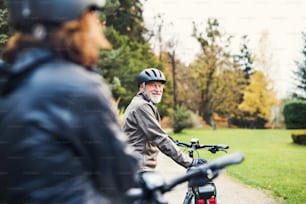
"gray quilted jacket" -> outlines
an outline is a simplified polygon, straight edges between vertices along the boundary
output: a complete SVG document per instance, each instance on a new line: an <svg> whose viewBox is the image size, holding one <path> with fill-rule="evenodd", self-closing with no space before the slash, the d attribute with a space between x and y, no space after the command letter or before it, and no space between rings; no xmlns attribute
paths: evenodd
<svg viewBox="0 0 306 204"><path fill-rule="evenodd" d="M138 158L140 165L140 171L154 171L157 164L157 158L159 151L160 151L171 158L176 162L187 169L192 163L192 159L182 152L168 136L166 132L161 128L160 121L160 116L156 106L151 102L145 99L145 97L139 92L132 100L126 110L124 114L123 123L123 131L127 134L128 138L128 142L134 147L135 153L134 155Z"/></svg>

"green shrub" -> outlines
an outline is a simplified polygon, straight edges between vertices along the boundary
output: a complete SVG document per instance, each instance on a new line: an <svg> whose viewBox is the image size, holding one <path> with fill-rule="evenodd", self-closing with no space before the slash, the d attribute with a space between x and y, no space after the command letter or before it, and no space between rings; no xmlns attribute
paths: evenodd
<svg viewBox="0 0 306 204"><path fill-rule="evenodd" d="M186 107L187 106L182 105L178 105L174 113L174 117L173 130L175 133L179 133L180 132L185 128L190 128L194 125L193 124L190 112L189 111Z"/></svg>
<svg viewBox="0 0 306 204"><path fill-rule="evenodd" d="M299 130L292 132L291 135L292 138L294 143L299 144L306 145L306 130Z"/></svg>
<svg viewBox="0 0 306 204"><path fill-rule="evenodd" d="M285 123L287 128L290 129L305 129L306 127L306 101L293 101L285 104L283 114L284 112Z"/></svg>

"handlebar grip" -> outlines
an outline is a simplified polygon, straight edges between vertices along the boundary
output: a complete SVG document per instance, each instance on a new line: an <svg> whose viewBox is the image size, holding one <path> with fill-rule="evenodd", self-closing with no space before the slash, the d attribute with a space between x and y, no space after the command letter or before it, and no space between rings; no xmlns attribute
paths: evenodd
<svg viewBox="0 0 306 204"><path fill-rule="evenodd" d="M213 170L222 169L227 166L235 164L237 164L241 163L244 159L244 155L240 152L235 152L237 153L234 153L220 157L212 161L212 162L208 164L209 168Z"/></svg>
<svg viewBox="0 0 306 204"><path fill-rule="evenodd" d="M176 141L176 144L177 146L188 147L190 148L192 145L187 143Z"/></svg>

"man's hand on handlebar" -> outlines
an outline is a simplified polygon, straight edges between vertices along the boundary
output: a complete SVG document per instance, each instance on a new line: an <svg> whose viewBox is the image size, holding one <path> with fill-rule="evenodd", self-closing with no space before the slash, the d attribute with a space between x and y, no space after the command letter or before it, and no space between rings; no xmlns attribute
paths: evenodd
<svg viewBox="0 0 306 204"><path fill-rule="evenodd" d="M193 159L191 166L191 167L196 166L207 163L207 160L200 158L196 159Z"/></svg>

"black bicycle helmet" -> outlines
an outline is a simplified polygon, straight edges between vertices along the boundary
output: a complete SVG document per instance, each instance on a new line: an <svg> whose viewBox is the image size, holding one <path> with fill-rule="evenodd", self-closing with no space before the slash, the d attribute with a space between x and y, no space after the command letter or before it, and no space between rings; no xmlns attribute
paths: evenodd
<svg viewBox="0 0 306 204"><path fill-rule="evenodd" d="M96 10L101 9L105 4L105 0L7 0L8 9L9 13L9 20L12 25L18 30L27 30L31 29L33 25L37 24L50 25L58 25L67 21L73 20L78 18L83 13L85 9L89 9Z"/></svg>
<svg viewBox="0 0 306 204"><path fill-rule="evenodd" d="M144 70L138 75L138 76L137 80L139 85L145 82L145 83L149 81L156 81L164 83L162 84L166 83L166 79L163 73L159 70L155 68L148 68Z"/></svg>

